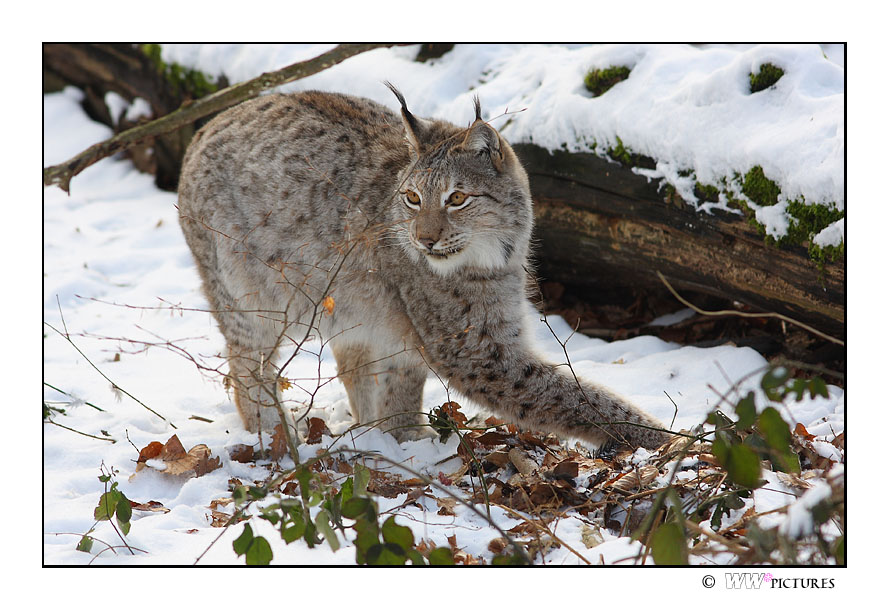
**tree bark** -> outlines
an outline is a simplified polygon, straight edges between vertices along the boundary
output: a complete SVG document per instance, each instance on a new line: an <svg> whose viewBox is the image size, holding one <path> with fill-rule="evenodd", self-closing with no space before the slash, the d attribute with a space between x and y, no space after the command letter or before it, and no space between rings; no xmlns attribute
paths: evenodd
<svg viewBox="0 0 890 611"><path fill-rule="evenodd" d="M529 173L536 210L538 276L594 290L619 286L666 290L655 272L660 271L675 288L735 300L761 310L777 312L809 324L823 332L843 338L845 318L845 263L827 263L822 268L810 259L805 247L771 247L742 216L728 212L703 213L682 202L665 201L656 184L624 167L591 154L552 152L527 143L513 146Z"/></svg>

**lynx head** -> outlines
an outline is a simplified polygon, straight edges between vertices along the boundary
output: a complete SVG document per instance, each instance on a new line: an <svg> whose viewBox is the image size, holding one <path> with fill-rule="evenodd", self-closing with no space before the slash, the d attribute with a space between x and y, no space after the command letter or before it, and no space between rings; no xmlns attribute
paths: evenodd
<svg viewBox="0 0 890 611"><path fill-rule="evenodd" d="M399 100L406 141L410 150L411 162L400 177L399 188L394 200L395 231L408 256L415 260L425 260L434 272L446 276L459 270L492 271L514 264L525 264L533 221L532 205L527 176L515 154L499 133L482 119L479 99L475 100L475 119L468 128L460 128L444 121L419 119L410 113L400 92L387 83Z"/></svg>

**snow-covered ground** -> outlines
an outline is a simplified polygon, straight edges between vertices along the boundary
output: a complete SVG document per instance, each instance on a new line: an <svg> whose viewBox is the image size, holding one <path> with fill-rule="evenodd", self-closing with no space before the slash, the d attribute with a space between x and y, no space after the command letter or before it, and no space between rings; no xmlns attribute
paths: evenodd
<svg viewBox="0 0 890 611"><path fill-rule="evenodd" d="M118 440L114 444L44 424L43 451L44 563L58 564L192 564L206 549L202 564L240 564L230 545L242 528L232 528L212 545L220 530L210 526L210 501L226 495L228 479L263 480L267 469L231 461L227 447L256 443L256 437L245 432L218 375L206 371L225 366L219 354L224 345L200 291L197 272L179 229L174 193L160 191L127 161L107 158L72 180L70 197L55 187L44 189L44 320L58 331L45 327L43 380L66 394L44 387L44 400L67 410L54 420L83 433ZM843 74L833 48L826 60L817 47L783 48L539 47L490 46L461 49L430 65L411 63L416 47L371 52L291 87L332 89L365 95L394 106L381 81L388 78L402 88L414 112L464 122L470 119L472 94L478 91L490 115L524 108L504 130L511 139L527 138L548 146L577 145L575 134L588 134L603 146L618 132L626 146L659 159L665 168L694 167L698 175L715 175L755 163L775 169L784 193L843 203ZM686 347L647 337L609 343L576 335L566 345L576 373L614 388L666 423L675 419L675 429L698 426L730 385L766 365L764 358L753 350L728 345L706 349ZM118 470L116 480L130 500L162 502L170 513L135 513L128 542L147 553L103 553L97 557L74 550L79 539L93 524L93 512L103 488L98 479L101 465ZM237 80L319 53L319 47L183 46L164 50L168 57ZM56 164L109 135L109 129L89 121L78 105L80 94L72 89L44 96L44 165ZM468 511L457 508L454 516L438 516L435 502L422 508L404 507L395 514L420 537L443 545L451 534L468 554L488 556L487 543L498 534ZM222 469L182 482L146 470L134 475L137 450L152 441L165 441L175 432L186 448L205 443L222 461ZM373 429L349 437L349 447L375 451L432 476L454 465L455 439L443 444L429 440L400 444ZM832 385L829 396L789 404L783 414L791 424L803 423L812 434L825 436L845 430L845 392ZM300 540L286 547L266 522L252 520L254 531L272 540L277 564L351 564L355 550L346 543L335 553L324 544L311 550ZM584 66L632 61L636 76L614 88L615 107L584 95L580 83ZM796 76L746 110L740 89L752 66L772 58L783 59ZM563 520L558 535L593 562L615 562L636 554L638 545L627 538L608 538L601 546L585 548L577 521ZM808 120L794 116L787 134L753 138L748 146L736 147L738 132L711 133L732 124L727 115L753 126L759 116L784 117L794 109ZM324 418L335 434L351 425L344 388L336 382L323 385L315 396L313 415ZM700 108L701 125L680 122L668 135L647 111L644 91L657 95L659 108ZM335 375L333 357L324 350L318 357L307 352L294 360L286 376L306 380ZM544 324L537 323L536 346L557 363L565 360L560 346ZM794 499L779 481L752 501L772 508ZM447 393L433 377L426 385L425 409L444 403ZM547 555L547 564L578 564L581 559L562 548ZM565 321L551 317L550 324L562 340L572 333ZM496 508L492 516L506 529L519 522ZM116 537L106 521L93 534L112 543ZM381 511L402 504L400 497L380 500ZM312 456L318 446L301 446L301 456ZM296 402L303 397L294 387L285 394ZM756 387L756 376L743 383L742 391ZM477 411L469 402L460 401L469 415ZM67 333L81 354L62 336Z"/></svg>

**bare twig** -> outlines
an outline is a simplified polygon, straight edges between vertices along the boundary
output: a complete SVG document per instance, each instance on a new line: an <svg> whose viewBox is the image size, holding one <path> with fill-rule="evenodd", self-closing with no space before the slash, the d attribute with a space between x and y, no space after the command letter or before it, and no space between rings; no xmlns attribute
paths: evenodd
<svg viewBox="0 0 890 611"><path fill-rule="evenodd" d="M813 334L826 340L841 346L845 346L845 342L824 333L806 324L779 313L771 312L756 313L744 312L737 310L727 310L709 311L701 309L690 302L681 297L660 271L656 271L657 275L676 299L699 314L707 316L725 316L729 315L750 318L775 318L793 324L806 330Z"/></svg>
<svg viewBox="0 0 890 611"><path fill-rule="evenodd" d="M130 147L149 138L170 132L204 117L259 95L262 91L313 75L356 55L375 48L394 46L390 43L374 43L370 44L343 44L312 59L292 64L279 70L263 74L255 78L218 91L197 101L184 103L180 108L165 116L122 132L105 141L95 144L64 163L46 168L43 173L44 186L56 185L68 193L71 179L85 169L100 160Z"/></svg>

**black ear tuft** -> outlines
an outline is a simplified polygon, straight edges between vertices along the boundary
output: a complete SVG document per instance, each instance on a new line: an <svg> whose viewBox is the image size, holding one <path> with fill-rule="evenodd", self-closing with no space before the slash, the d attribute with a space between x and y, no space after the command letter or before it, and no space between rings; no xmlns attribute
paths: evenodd
<svg viewBox="0 0 890 611"><path fill-rule="evenodd" d="M384 81L384 83L393 93L397 98L401 106L401 113L407 136L409 141L417 152L420 153L421 147L420 145L422 128L418 119L409 111L404 97L400 91L389 81Z"/></svg>
<svg viewBox="0 0 890 611"><path fill-rule="evenodd" d="M475 117L475 121L482 121L481 101L477 93L473 99L474 105Z"/></svg>

